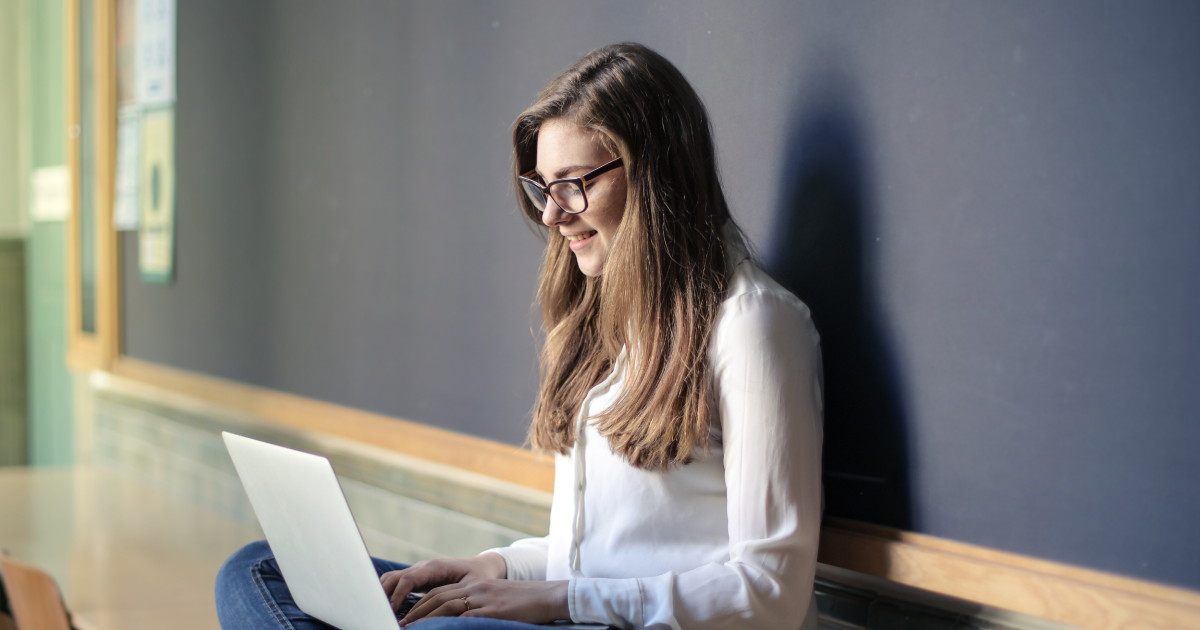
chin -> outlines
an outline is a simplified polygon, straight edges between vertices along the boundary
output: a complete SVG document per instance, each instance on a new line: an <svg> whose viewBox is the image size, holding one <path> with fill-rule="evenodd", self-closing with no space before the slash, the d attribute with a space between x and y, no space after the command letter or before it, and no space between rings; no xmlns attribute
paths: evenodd
<svg viewBox="0 0 1200 630"><path fill-rule="evenodd" d="M597 277L602 275L603 267L590 260L583 260L577 259L577 263L581 272L584 275L588 277Z"/></svg>

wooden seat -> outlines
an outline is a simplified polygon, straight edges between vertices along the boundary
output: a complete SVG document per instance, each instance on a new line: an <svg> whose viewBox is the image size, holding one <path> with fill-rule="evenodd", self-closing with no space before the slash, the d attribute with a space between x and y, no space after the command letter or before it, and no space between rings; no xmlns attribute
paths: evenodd
<svg viewBox="0 0 1200 630"><path fill-rule="evenodd" d="M43 571L31 566L0 556L0 574L15 624L16 630L72 630L58 590L52 577Z"/></svg>

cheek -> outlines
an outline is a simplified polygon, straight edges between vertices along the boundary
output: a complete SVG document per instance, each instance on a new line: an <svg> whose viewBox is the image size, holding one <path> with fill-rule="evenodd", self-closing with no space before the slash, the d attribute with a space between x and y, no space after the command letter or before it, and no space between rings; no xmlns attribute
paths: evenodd
<svg viewBox="0 0 1200 630"><path fill-rule="evenodd" d="M606 215L603 225L604 231L608 234L610 239L615 235L620 225L623 215L623 208L619 208Z"/></svg>
<svg viewBox="0 0 1200 630"><path fill-rule="evenodd" d="M625 212L625 196L623 192L618 197L619 200L608 204L604 207L602 215L596 218L610 236L614 235L622 220Z"/></svg>

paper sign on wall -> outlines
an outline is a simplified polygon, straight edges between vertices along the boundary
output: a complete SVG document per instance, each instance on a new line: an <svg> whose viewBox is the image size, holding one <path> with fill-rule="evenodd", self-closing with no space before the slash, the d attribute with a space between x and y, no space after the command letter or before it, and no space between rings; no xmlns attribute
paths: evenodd
<svg viewBox="0 0 1200 630"><path fill-rule="evenodd" d="M144 106L172 103L176 97L175 72L175 0L139 0L138 17L136 27L137 64L134 75L138 90L138 102Z"/></svg>
<svg viewBox="0 0 1200 630"><path fill-rule="evenodd" d="M34 221L63 221L69 216L71 208L71 183L69 167L61 166L38 168L33 171L31 179L32 197L30 211L30 218Z"/></svg>
<svg viewBox="0 0 1200 630"><path fill-rule="evenodd" d="M139 207L140 193L142 116L140 108L132 107L121 108L119 115L117 153L117 165L113 222L116 230L137 230L139 223Z"/></svg>
<svg viewBox="0 0 1200 630"><path fill-rule="evenodd" d="M118 114L117 160L114 200L113 225L116 230L137 230L143 213L142 204L144 198L142 181L145 141L143 111L173 106L176 98L176 0L118 0L116 7ZM160 168L172 168L169 179L173 181L174 156L168 163L160 163ZM157 138L155 146L165 146L162 138ZM173 194L170 209L173 223ZM159 172L160 181L168 175ZM174 130L173 117L170 128Z"/></svg>
<svg viewBox="0 0 1200 630"><path fill-rule="evenodd" d="M139 189L140 222L139 229L139 268L141 277L148 282L169 283L173 278L174 212L175 208L174 181L174 111L171 107L144 111L142 115L141 162Z"/></svg>
<svg viewBox="0 0 1200 630"><path fill-rule="evenodd" d="M140 5L139 0L118 0L116 7L116 56L118 104L122 108L138 104L139 96L139 88L137 80L137 62L139 46L137 28Z"/></svg>

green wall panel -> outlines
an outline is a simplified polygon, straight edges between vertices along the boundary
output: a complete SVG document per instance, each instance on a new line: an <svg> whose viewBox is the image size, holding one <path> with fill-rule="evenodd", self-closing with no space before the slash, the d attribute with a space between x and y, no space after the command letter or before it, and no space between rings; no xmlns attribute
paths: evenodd
<svg viewBox="0 0 1200 630"><path fill-rule="evenodd" d="M30 428L29 437L29 462L34 465L65 465L73 462L73 425L71 376L64 363L67 350L65 290L65 224L60 222L35 222L32 227L27 243L29 405Z"/></svg>
<svg viewBox="0 0 1200 630"><path fill-rule="evenodd" d="M66 163L65 86L65 16L64 2L60 0L26 0L29 4L30 28L31 97L32 155L32 167L54 166Z"/></svg>
<svg viewBox="0 0 1200 630"><path fill-rule="evenodd" d="M64 362L67 351L66 318L66 224L62 222L34 222L26 239L26 281L29 427L28 458L32 465L62 465L72 463L74 458L72 380ZM30 159L33 168L61 165L66 162L65 96L65 13L63 0L25 0L27 4L29 53L31 154Z"/></svg>

